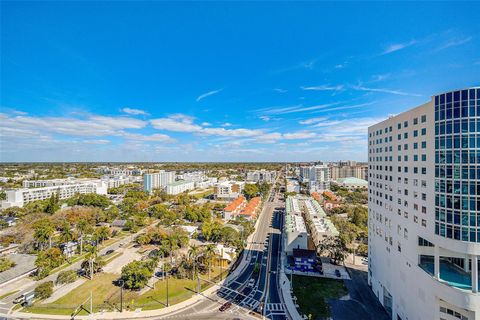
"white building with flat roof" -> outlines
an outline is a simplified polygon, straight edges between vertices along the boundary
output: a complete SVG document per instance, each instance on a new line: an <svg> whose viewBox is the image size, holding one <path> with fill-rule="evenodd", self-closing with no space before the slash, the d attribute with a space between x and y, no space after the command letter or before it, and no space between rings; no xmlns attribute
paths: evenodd
<svg viewBox="0 0 480 320"><path fill-rule="evenodd" d="M395 320L445 319L480 320L479 268L480 240L480 88L468 88L433 96L429 102L374 125L368 129L369 231L369 263L368 282L376 296Z"/></svg>
<svg viewBox="0 0 480 320"><path fill-rule="evenodd" d="M144 177L144 190L147 192L151 192L155 189L165 189L167 185L174 182L176 177L175 172L171 172L165 171L161 171L156 173L152 173L144 174L143 179Z"/></svg>
<svg viewBox="0 0 480 320"><path fill-rule="evenodd" d="M299 201L297 197L288 196L286 200L286 207L285 216L284 231L286 235L285 240L285 244L284 249L287 255L293 255L293 249L308 249L308 235L307 230L302 214Z"/></svg>
<svg viewBox="0 0 480 320"><path fill-rule="evenodd" d="M5 191L6 195L6 200L2 201L1 204L2 209L13 207L23 207L24 204L34 201L47 199L54 195L58 195L60 199L66 199L72 197L77 193L83 194L94 193L106 195L107 193L107 184L101 180L88 180L86 181L73 181L70 183L44 187L30 188L24 188Z"/></svg>
<svg viewBox="0 0 480 320"><path fill-rule="evenodd" d="M170 195L176 195L182 193L186 191L193 190L195 187L195 183L192 181L186 181L180 180L182 181L177 181L167 184L166 189L166 193Z"/></svg>
<svg viewBox="0 0 480 320"><path fill-rule="evenodd" d="M246 181L256 182L260 182L273 183L275 180L276 176L276 172L274 171L270 171L262 169L263 170L259 170L249 171L246 174Z"/></svg>

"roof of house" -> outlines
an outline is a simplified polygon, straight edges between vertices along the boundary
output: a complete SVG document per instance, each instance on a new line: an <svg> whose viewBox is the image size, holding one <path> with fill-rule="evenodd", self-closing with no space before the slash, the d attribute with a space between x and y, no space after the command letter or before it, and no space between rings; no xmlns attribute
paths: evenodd
<svg viewBox="0 0 480 320"><path fill-rule="evenodd" d="M226 207L225 207L224 211L230 212L228 211L234 211L246 201L245 197L241 196L240 196L234 200Z"/></svg>

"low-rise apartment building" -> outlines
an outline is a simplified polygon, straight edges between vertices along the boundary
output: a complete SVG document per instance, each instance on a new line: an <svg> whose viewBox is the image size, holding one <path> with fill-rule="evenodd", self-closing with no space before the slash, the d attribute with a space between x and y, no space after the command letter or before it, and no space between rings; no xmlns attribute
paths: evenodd
<svg viewBox="0 0 480 320"><path fill-rule="evenodd" d="M66 199L72 197L77 193L83 194L94 193L106 195L107 193L107 184L101 180L88 180L84 181L72 181L68 184L64 184L44 187L32 188L24 188L5 191L7 199L1 202L1 208L16 207L23 207L24 204L34 201L47 199L54 195L58 195L59 199Z"/></svg>
<svg viewBox="0 0 480 320"><path fill-rule="evenodd" d="M224 199L229 200L234 199L241 195L241 192L242 194L244 188L245 182L241 181L221 181L223 182L219 182L214 185L214 194L217 199Z"/></svg>
<svg viewBox="0 0 480 320"><path fill-rule="evenodd" d="M307 230L301 210L299 201L297 197L289 196L286 200L284 231L286 235L284 249L287 255L292 256L293 254L293 249L308 249L308 235Z"/></svg>
<svg viewBox="0 0 480 320"><path fill-rule="evenodd" d="M195 183L192 181L186 181L180 180L182 181L177 181L167 184L166 189L166 193L170 195L175 195L191 190L195 189Z"/></svg>

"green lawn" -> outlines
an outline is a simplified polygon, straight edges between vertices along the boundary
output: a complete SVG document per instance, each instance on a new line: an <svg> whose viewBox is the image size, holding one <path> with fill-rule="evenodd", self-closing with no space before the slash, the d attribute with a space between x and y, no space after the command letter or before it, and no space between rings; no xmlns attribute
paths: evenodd
<svg viewBox="0 0 480 320"><path fill-rule="evenodd" d="M49 314L70 315L76 307L82 303L90 297L90 292L93 292L93 305L94 313L103 310L111 311L115 308L119 308L120 300L120 289L112 283L120 276L115 274L99 273L92 281L88 280L84 283L66 295L52 303L46 304L36 303L31 307L23 309L25 312L36 313ZM143 310L147 310L163 308L166 301L166 280L156 282L154 289L148 291L141 295L134 291L124 290L124 309L134 310L140 308ZM196 289L197 281L186 279L177 279L172 277L168 279L169 285L169 304L171 305L185 300L191 297ZM211 272L212 279L220 274L218 269ZM205 282L202 286L202 290L206 289L208 286ZM207 278L206 274L200 277ZM79 314L86 314L86 312L82 312ZM89 302L85 305L89 306Z"/></svg>
<svg viewBox="0 0 480 320"><path fill-rule="evenodd" d="M299 310L301 314L312 315L312 319L321 319L330 316L330 308L327 302L328 299L337 299L347 294L348 292L342 280L301 276L295 276L294 274L293 278L294 294L297 298L297 302L299 306Z"/></svg>

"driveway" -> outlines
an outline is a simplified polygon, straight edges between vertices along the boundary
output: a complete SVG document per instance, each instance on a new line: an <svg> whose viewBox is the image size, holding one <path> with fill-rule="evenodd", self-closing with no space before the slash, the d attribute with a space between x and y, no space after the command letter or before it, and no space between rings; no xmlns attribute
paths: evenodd
<svg viewBox="0 0 480 320"><path fill-rule="evenodd" d="M122 255L114 259L106 265L102 270L106 273L121 274L121 270L123 266L135 260L140 260L141 256L138 252L139 248L136 248L133 247L129 248L125 248ZM123 251L118 250L116 251L118 252L122 252Z"/></svg>

